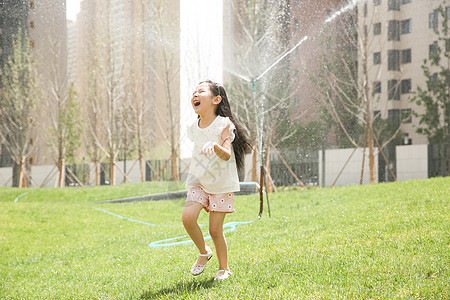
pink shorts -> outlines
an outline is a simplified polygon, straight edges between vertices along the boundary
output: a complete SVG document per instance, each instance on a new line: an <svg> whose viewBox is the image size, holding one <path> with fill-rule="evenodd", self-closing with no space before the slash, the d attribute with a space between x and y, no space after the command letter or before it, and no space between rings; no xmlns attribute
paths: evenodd
<svg viewBox="0 0 450 300"><path fill-rule="evenodd" d="M234 193L211 194L206 192L200 187L191 187L188 192L186 202L197 202L203 205L205 210L208 212L212 211L215 212L222 212L231 213L235 212L234 205Z"/></svg>

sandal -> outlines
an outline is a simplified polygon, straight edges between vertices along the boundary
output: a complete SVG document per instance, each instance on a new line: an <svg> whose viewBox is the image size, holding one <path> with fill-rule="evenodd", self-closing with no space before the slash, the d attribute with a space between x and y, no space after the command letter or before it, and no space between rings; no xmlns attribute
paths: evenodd
<svg viewBox="0 0 450 300"><path fill-rule="evenodd" d="M197 263L193 263L195 264L192 266L190 271L193 276L197 276L201 274L204 270L206 266L206 264L212 257L212 252L210 248L207 249L208 253L204 254L199 254L198 257L207 257L207 259L204 264L205 265L197 265Z"/></svg>
<svg viewBox="0 0 450 300"><path fill-rule="evenodd" d="M215 277L214 276L214 280L223 280L229 278L230 275L232 275L232 272L228 270L219 270Z"/></svg>

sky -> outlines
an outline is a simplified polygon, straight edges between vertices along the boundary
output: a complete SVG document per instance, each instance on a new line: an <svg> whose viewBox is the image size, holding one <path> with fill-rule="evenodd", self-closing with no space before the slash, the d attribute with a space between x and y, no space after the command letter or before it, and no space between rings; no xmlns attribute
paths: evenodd
<svg viewBox="0 0 450 300"><path fill-rule="evenodd" d="M193 145L188 139L186 133L188 125L194 122L196 118L190 103L190 97L198 82L208 79L221 83L222 79L222 60L223 52L222 48L223 44L222 40L223 0L192 0L186 1L180 0L180 24L181 28L180 37L180 111L183 112L180 116L180 153L181 157L190 157ZM80 8L80 2L83 0L66 0L67 10L67 19L75 21Z"/></svg>
<svg viewBox="0 0 450 300"><path fill-rule="evenodd" d="M66 18L70 20L74 21L76 20L76 16L79 11L80 7L80 2L83 0L66 0L67 10L66 12L67 14Z"/></svg>
<svg viewBox="0 0 450 300"><path fill-rule="evenodd" d="M182 158L191 156L193 144L187 137L187 127L196 120L196 115L193 111L190 100L193 92L199 82L208 79L221 83L223 67L222 66L223 46L222 35L222 23L223 17L222 0L192 0L186 1L180 0L180 24L181 28L180 45L180 57L181 61L180 80L180 109L181 113L180 118L180 155Z"/></svg>

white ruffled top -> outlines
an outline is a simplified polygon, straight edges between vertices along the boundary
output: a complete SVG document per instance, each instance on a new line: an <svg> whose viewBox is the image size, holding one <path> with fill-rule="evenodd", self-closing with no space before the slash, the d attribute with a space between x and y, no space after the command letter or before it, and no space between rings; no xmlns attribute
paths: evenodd
<svg viewBox="0 0 450 300"><path fill-rule="evenodd" d="M188 175L186 181L186 189L196 186L202 187L207 193L214 194L226 193L239 191L239 181L234 151L231 144L231 156L228 161L224 161L215 154L207 156L201 153L202 147L208 142L215 142L220 145L221 143L221 136L224 129L230 124L231 142L235 139L235 126L228 117L217 116L215 120L206 128L199 128L197 119L188 129L188 136L194 143L193 153Z"/></svg>

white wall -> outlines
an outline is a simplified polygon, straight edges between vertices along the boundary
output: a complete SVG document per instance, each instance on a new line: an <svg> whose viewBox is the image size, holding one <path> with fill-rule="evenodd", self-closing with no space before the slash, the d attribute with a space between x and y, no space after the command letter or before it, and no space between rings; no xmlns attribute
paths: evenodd
<svg viewBox="0 0 450 300"><path fill-rule="evenodd" d="M11 187L12 185L12 167L2 167L4 168L0 168L0 186L3 187Z"/></svg>
<svg viewBox="0 0 450 300"><path fill-rule="evenodd" d="M362 149L332 149L326 150L325 156L326 160L325 165L325 186L331 186L341 171L343 172L336 181L336 186L359 184L362 161ZM396 146L397 155L397 180L401 181L415 179L424 179L428 178L428 145L406 145L406 146ZM55 166L32 166L32 186L37 187L55 187L57 176L57 171ZM140 182L140 174L138 161L127 161L127 176L131 182ZM12 167L0 168L0 186L6 187L10 187L12 183ZM251 155L246 155L245 160L245 181L251 181ZM185 180L190 159L183 159L185 163L180 162L180 169L181 180ZM366 150L363 184L369 184L369 163ZM322 184L322 152L319 150L319 184ZM375 182L378 182L378 151L375 154ZM118 185L123 182L123 174L116 168L116 181ZM95 175L92 163L90 166L91 172L90 176L92 185ZM123 161L118 161L117 164L123 170ZM345 163L350 157L350 159L344 169Z"/></svg>
<svg viewBox="0 0 450 300"><path fill-rule="evenodd" d="M360 184L361 171L363 154L363 149L360 148L354 151L353 147L345 149L330 149L325 151L325 186L331 186L338 176L342 169L342 172L335 184L337 186ZM363 184L368 184L370 181L368 151L366 148L364 170ZM378 182L378 150L375 148L375 165L374 170L375 182ZM319 151L319 184L322 184L322 151ZM346 166L347 159L349 160Z"/></svg>
<svg viewBox="0 0 450 300"><path fill-rule="evenodd" d="M406 145L404 146L396 146L397 170L397 180L402 181L414 179L424 179L428 178L428 145Z"/></svg>
<svg viewBox="0 0 450 300"><path fill-rule="evenodd" d="M55 187L57 181L58 171L56 166L44 165L42 166L32 166L31 173L31 186L36 187Z"/></svg>
<svg viewBox="0 0 450 300"><path fill-rule="evenodd" d="M416 179L424 179L428 178L428 145L423 144L421 145L414 145L396 146L397 171L396 174L398 181L402 181ZM325 165L325 186L331 186L347 161L354 151L353 147L348 149L332 149L326 150L325 156L326 160ZM335 185L339 186L346 185L359 184L362 161L362 149L357 149L342 172ZM366 149L366 154L363 184L369 184L369 170L367 153ZM319 150L319 184L322 184L322 152ZM378 152L375 153L375 182L378 182Z"/></svg>

